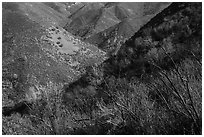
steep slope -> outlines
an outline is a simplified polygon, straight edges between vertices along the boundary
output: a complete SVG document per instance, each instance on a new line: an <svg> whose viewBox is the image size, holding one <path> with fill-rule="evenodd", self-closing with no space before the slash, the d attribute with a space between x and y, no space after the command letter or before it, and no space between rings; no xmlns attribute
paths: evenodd
<svg viewBox="0 0 204 137"><path fill-rule="evenodd" d="M201 17L202 16L201 9L202 7L200 3L172 3L168 7L158 14L142 27L131 37L124 42L121 46L117 53L106 61L107 65L107 71L112 70L110 73L120 74L121 77L132 77L136 76L141 77L145 75L155 75L157 71L164 70L169 70L173 68L175 64L179 65L183 60L188 59L196 60L200 62L202 55L201 51L202 47L202 33L201 28L202 24ZM161 68L155 67L155 64Z"/></svg>
<svg viewBox="0 0 204 137"><path fill-rule="evenodd" d="M111 54L117 54L117 52L120 48L121 44L123 43L129 38L136 32L144 25L147 23L156 15L169 5L169 3L159 4L158 3L154 5L154 3L152 7L144 8L146 7L146 3L135 3L129 4L123 3L120 5L117 6L123 6L121 7L125 8L129 7L129 12L131 9L132 15L125 16L125 15L118 14L117 16L121 16L117 18L123 18L123 20L121 22L105 30L86 39L86 41L96 45L100 48L107 52ZM157 10L154 10L156 5L160 5L160 7L157 7ZM136 5L138 9L137 10L133 8L133 4L135 7ZM153 11L150 15L149 11ZM140 11L138 12L136 14L136 11ZM135 11L132 10L134 9Z"/></svg>
<svg viewBox="0 0 204 137"><path fill-rule="evenodd" d="M14 104L22 100L31 100L40 98L41 94L39 89L51 82L52 83L67 84L79 78L85 71L85 67L95 64L100 64L105 58L105 52L103 52L94 46L83 42L77 39L69 33L64 30L61 26L64 22L67 22L65 15L58 12L42 3L3 3L3 42L2 46L3 52L3 83L7 83L2 93L5 94L3 101L3 106L10 104L8 100L11 97Z"/></svg>
<svg viewBox="0 0 204 137"><path fill-rule="evenodd" d="M159 12L160 10L165 8L169 3L138 3L134 2L134 3L130 2L126 3L118 3L115 2L111 3L81 3L81 6L74 13L70 15L71 23L67 23L65 27L64 28L73 34L77 36L83 37L83 39L89 38L90 37L115 25L119 23L125 19L136 18L142 18L145 16L149 16Z"/></svg>
<svg viewBox="0 0 204 137"><path fill-rule="evenodd" d="M114 8L115 12L114 10L115 15L119 20L123 20L123 19L136 15L130 10L132 9L125 9L125 7L123 7L120 5L116 5Z"/></svg>
<svg viewBox="0 0 204 137"><path fill-rule="evenodd" d="M72 33L73 34L77 36L84 37L88 34L89 34L92 29L93 29L95 25L102 13L102 10L100 9L93 9L88 11L87 10L86 14L84 14L80 16L77 18L73 19L71 23L66 25L65 28L67 31Z"/></svg>
<svg viewBox="0 0 204 137"><path fill-rule="evenodd" d="M69 3L65 3L61 2L62 3L56 2L58 3L52 2L46 2L42 3L44 4L54 9L54 10L67 16L71 15L71 10L70 12L67 8Z"/></svg>
<svg viewBox="0 0 204 137"><path fill-rule="evenodd" d="M71 23L67 23L64 28L68 31L77 36L79 36L85 38L98 32L102 31L111 26L116 24L116 23L120 22L115 16L115 15L108 10L109 9L104 8L104 5L105 4L97 2L99 3L84 3L84 5L78 10L68 17L72 20Z"/></svg>
<svg viewBox="0 0 204 137"><path fill-rule="evenodd" d="M69 9L73 12L71 12L72 14L68 17L73 20L81 16L85 13L91 10L96 10L101 8L105 5L103 3L99 2L81 2L77 3L70 5L71 6L67 8Z"/></svg>
<svg viewBox="0 0 204 137"><path fill-rule="evenodd" d="M113 11L115 9L112 7L108 8L104 8L100 11L102 12L100 16L95 24L94 28L93 29L90 34L85 37L87 38L93 36L93 35L101 32L121 22L122 21L118 19L115 15Z"/></svg>

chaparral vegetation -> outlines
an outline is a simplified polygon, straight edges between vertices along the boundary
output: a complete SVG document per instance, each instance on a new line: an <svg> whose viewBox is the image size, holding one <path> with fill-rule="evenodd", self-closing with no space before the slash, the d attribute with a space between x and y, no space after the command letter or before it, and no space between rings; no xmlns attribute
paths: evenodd
<svg viewBox="0 0 204 137"><path fill-rule="evenodd" d="M86 2L78 3L51 3L26 3L3 3L2 24L2 99L2 134L7 135L202 135L202 3L166 3L158 2L132 3L102 2L90 3Z"/></svg>

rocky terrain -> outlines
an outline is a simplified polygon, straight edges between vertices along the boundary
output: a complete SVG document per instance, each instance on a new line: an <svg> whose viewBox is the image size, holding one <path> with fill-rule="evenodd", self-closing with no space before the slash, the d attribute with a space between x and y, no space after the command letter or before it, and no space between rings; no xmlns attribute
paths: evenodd
<svg viewBox="0 0 204 137"><path fill-rule="evenodd" d="M144 2L138 3L126 2L38 2L8 3L4 2L2 6L2 92L3 134L58 134L173 134L201 134L202 124L202 86L201 81L202 59L202 3L186 3Z"/></svg>

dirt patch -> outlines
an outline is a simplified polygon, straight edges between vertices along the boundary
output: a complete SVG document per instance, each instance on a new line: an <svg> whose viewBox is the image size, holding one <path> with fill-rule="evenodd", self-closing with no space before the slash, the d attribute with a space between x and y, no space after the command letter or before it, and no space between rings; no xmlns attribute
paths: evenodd
<svg viewBox="0 0 204 137"><path fill-rule="evenodd" d="M56 44L56 47L58 47L58 52L62 53L63 55L63 53L71 55L76 54L76 53L79 49L79 47L77 46L75 41L72 40L74 39L70 37L69 39L68 37L64 35L63 30L61 30L57 27L52 26L52 27L49 28L48 31L49 34L47 38L51 41Z"/></svg>

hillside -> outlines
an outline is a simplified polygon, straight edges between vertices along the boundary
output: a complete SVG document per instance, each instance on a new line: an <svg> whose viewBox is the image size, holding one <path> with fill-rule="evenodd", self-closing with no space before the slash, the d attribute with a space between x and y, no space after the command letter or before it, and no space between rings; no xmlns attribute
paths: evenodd
<svg viewBox="0 0 204 137"><path fill-rule="evenodd" d="M6 81L13 79L13 75L17 76L17 86L21 89L14 89L19 90L23 93L28 91L32 87L36 87L44 86L50 81L56 83L60 83L65 84L75 80L82 74L84 73L83 69L87 66L95 64L102 62L105 58L105 52L100 51L99 49L92 45L83 42L76 38L70 33L65 31L60 25L67 20L65 15L58 12L43 4L37 3L4 3L3 8L3 44L2 48L3 52L3 78ZM21 97L17 102L22 100Z"/></svg>
<svg viewBox="0 0 204 137"><path fill-rule="evenodd" d="M73 34L79 36L83 37L85 39L93 36L96 35L101 32L104 31L113 26L116 26L121 22L126 19L133 19L137 18L137 20L140 20L140 18L146 18L150 19L158 13L163 9L169 5L169 3L111 3L113 4L105 3L84 3L82 7L71 15L70 19L72 19L71 23L67 23L64 28ZM141 26L142 25L146 24L147 20L146 22L142 22ZM140 25L135 25L139 28ZM136 23L130 24L133 25L138 22L134 22ZM133 30L136 31L138 30Z"/></svg>
<svg viewBox="0 0 204 137"><path fill-rule="evenodd" d="M184 2L167 3L163 2L83 2L2 2L2 134L7 135L202 135L202 3Z"/></svg>

